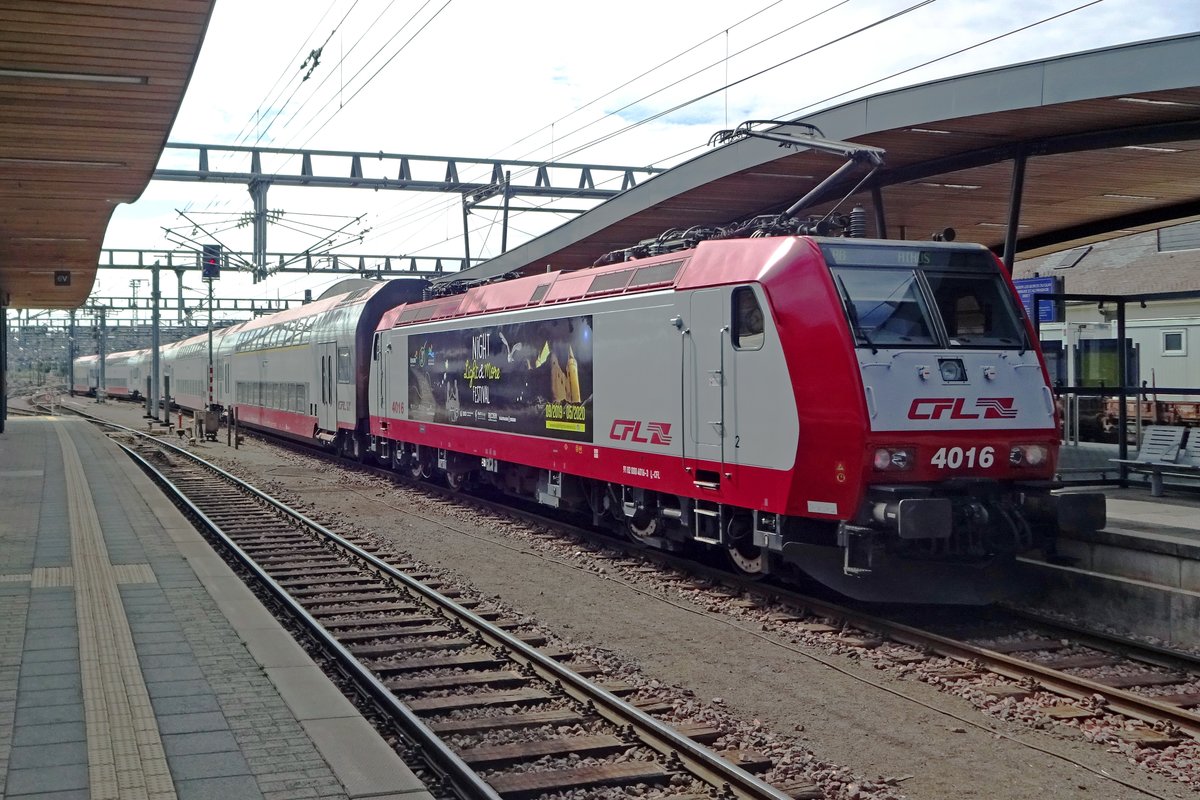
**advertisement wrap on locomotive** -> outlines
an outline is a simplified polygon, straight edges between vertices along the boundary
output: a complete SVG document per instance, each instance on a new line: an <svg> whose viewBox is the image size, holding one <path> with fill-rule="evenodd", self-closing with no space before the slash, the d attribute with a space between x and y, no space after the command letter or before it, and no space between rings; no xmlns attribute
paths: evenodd
<svg viewBox="0 0 1200 800"><path fill-rule="evenodd" d="M592 438L592 372L591 317L581 316L430 333L409 340L420 342L409 356L408 417L416 420L489 429L502 432L590 442Z"/></svg>

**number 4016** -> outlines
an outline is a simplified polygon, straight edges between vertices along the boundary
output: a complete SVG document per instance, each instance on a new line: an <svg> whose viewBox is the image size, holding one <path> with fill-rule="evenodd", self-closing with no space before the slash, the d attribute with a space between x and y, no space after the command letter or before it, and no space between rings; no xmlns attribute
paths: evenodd
<svg viewBox="0 0 1200 800"><path fill-rule="evenodd" d="M940 469L957 469L964 466L968 468L980 467L985 469L993 466L995 458L995 451L993 446L988 446L980 448L942 447L933 455L930 463Z"/></svg>

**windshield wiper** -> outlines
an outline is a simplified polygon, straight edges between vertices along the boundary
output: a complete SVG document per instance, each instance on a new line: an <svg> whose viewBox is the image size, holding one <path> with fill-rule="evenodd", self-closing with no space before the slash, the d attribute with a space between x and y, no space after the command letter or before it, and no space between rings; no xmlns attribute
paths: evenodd
<svg viewBox="0 0 1200 800"><path fill-rule="evenodd" d="M846 288L841 275L834 275L846 315L851 324L852 330L856 337L860 337L871 349L873 355L878 353L878 349L871 340L860 323L856 308Z"/></svg>

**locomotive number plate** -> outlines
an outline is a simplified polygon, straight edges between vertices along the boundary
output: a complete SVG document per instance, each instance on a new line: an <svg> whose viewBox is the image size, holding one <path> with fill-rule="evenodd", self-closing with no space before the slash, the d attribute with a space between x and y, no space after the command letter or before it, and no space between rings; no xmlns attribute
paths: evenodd
<svg viewBox="0 0 1200 800"><path fill-rule="evenodd" d="M939 469L946 469L973 468L977 467L985 469L992 467L995 462L995 448L991 446L966 448L956 447L940 447L930 460L931 464Z"/></svg>

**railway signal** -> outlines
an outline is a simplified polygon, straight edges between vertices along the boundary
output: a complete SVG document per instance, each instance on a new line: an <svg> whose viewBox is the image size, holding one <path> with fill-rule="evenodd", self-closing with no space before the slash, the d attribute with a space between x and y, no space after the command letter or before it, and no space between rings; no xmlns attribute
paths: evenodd
<svg viewBox="0 0 1200 800"><path fill-rule="evenodd" d="M202 279L207 280L212 280L219 279L220 275L220 264L222 253L222 246L218 244L202 244L201 263Z"/></svg>

